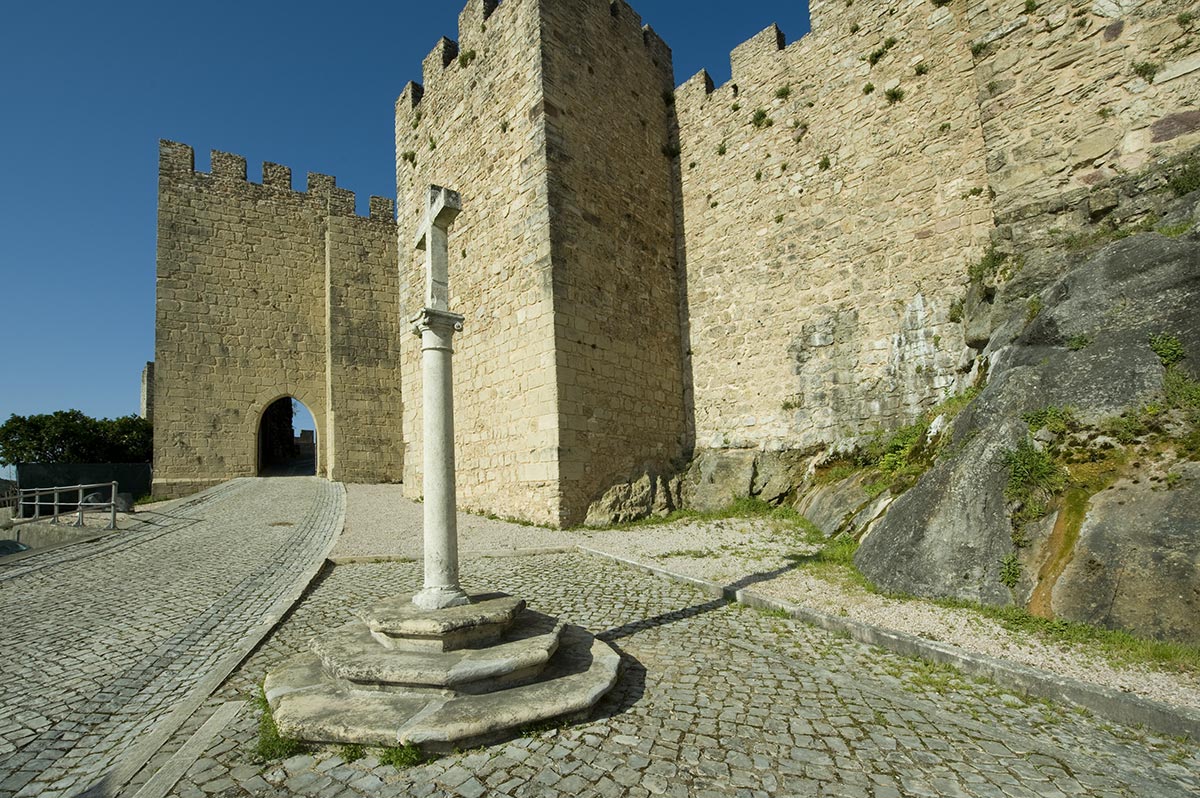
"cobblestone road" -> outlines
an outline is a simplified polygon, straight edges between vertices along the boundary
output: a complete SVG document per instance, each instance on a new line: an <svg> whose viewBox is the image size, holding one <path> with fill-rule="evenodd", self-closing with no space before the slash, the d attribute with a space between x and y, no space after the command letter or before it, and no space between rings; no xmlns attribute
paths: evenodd
<svg viewBox="0 0 1200 798"><path fill-rule="evenodd" d="M698 591L585 554L465 560L464 585L473 592L497 588L525 597L531 606L586 626L621 649L625 665L621 681L587 722L436 760L407 770L381 765L376 754L348 762L349 751L321 748L281 762L256 763L257 711L247 706L208 747L175 788L177 798L255 796L576 796L827 796L883 798L902 796L1058 797L1065 796L1195 796L1200 794L1200 746L1109 725L1051 703L1029 702L953 672L873 649L787 619L711 599ZM298 608L159 755L162 761L222 702L248 698L271 665L304 648L313 634L349 619L353 607L420 586L418 563L343 565L331 570Z"/></svg>
<svg viewBox="0 0 1200 798"><path fill-rule="evenodd" d="M313 477L271 480L235 480L163 510L140 514L137 526L97 541L58 549L0 568L0 638L0 798L37 795L47 798L79 794L128 753L130 746L164 719L222 659L243 644L274 607L322 558L340 529L344 508L343 487Z"/></svg>

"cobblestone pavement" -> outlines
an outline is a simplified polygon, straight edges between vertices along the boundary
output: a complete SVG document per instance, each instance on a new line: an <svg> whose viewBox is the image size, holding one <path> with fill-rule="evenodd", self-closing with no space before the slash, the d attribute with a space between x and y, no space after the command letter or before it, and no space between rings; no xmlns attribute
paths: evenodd
<svg viewBox="0 0 1200 798"><path fill-rule="evenodd" d="M464 587L472 591L501 589L526 598L531 606L585 626L619 648L625 661L621 681L586 722L518 737L507 743L452 755L403 770L380 764L378 750L356 759L350 749L317 748L280 762L256 762L258 711L249 705L221 731L173 790L178 798L257 796L576 796L828 796L886 798L898 796L1097 796L1195 796L1200 794L1200 745L1109 725L1049 702L1030 702L944 669L873 649L785 618L712 599L695 589L580 553L472 559L463 562ZM312 635L348 619L353 609L381 597L420 587L420 566L415 563L348 564L330 569L313 591L158 755L163 762L222 702L250 698L269 666L306 647Z"/></svg>
<svg viewBox="0 0 1200 798"><path fill-rule="evenodd" d="M211 689L199 684L237 645L252 646L247 636L321 559L339 532L344 511L343 487L316 478L235 480L187 500L139 515L136 526L95 541L50 551L0 568L0 616L3 620L0 692L0 797L76 795L97 780L194 690Z"/></svg>

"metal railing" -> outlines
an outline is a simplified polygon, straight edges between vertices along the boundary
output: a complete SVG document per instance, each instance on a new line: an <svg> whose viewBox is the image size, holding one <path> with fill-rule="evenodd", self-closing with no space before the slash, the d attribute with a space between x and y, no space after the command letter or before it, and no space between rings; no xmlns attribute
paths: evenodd
<svg viewBox="0 0 1200 798"><path fill-rule="evenodd" d="M110 517L109 529L116 529L118 483L114 481L109 483L43 488L21 489L17 492L15 516L10 523L14 526L49 519L52 524L58 524L60 517L76 515L74 527L84 527L84 512L90 510L101 511L108 510ZM110 499L106 502L85 502L85 492L99 488L111 488ZM33 506L33 516L23 518L26 508ZM46 515L42 513L42 507L49 507L52 511ZM63 512L63 505L74 509ZM43 501L46 496L53 497L51 501ZM65 502L63 496L70 496Z"/></svg>

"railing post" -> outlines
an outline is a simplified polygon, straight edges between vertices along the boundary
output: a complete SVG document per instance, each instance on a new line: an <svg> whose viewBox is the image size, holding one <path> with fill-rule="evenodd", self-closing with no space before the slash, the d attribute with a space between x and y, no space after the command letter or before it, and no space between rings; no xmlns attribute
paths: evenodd
<svg viewBox="0 0 1200 798"><path fill-rule="evenodd" d="M40 519L41 495L35 492L34 495L34 501L35 507L34 520L35 522Z"/></svg>
<svg viewBox="0 0 1200 798"><path fill-rule="evenodd" d="M111 483L110 508L110 524L108 528L111 530L116 530L116 502L118 486L118 483L115 481Z"/></svg>
<svg viewBox="0 0 1200 798"><path fill-rule="evenodd" d="M76 527L84 527L84 509L83 504L84 492L84 488L81 484L78 488L78 509Z"/></svg>
<svg viewBox="0 0 1200 798"><path fill-rule="evenodd" d="M59 502L60 493L58 488L55 488L54 493L53 517L52 522L54 524L58 524L59 520L59 513L60 509Z"/></svg>

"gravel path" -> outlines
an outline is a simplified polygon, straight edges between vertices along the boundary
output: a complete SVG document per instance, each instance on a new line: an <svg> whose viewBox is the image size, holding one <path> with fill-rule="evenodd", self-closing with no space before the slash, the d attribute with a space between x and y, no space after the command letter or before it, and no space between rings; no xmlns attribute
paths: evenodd
<svg viewBox="0 0 1200 798"><path fill-rule="evenodd" d="M947 609L919 601L901 601L874 595L836 578L825 578L796 567L789 557L811 553L816 549L769 519L738 519L607 530L553 530L459 514L460 550L467 561L472 555L514 553L523 549L559 549L582 546L724 585L756 576L755 591L771 598L957 646L971 652L1013 661L1083 681L1103 685L1164 703L1200 709L1200 679L1195 674L1173 673L1135 664L1116 667L1107 660L1076 648L1048 644L1034 637L1008 630L993 621L968 610ZM399 485L349 485L346 528L331 556L336 560L383 557L419 559L421 552L422 505L404 499ZM463 562L464 579L471 572L470 562Z"/></svg>

